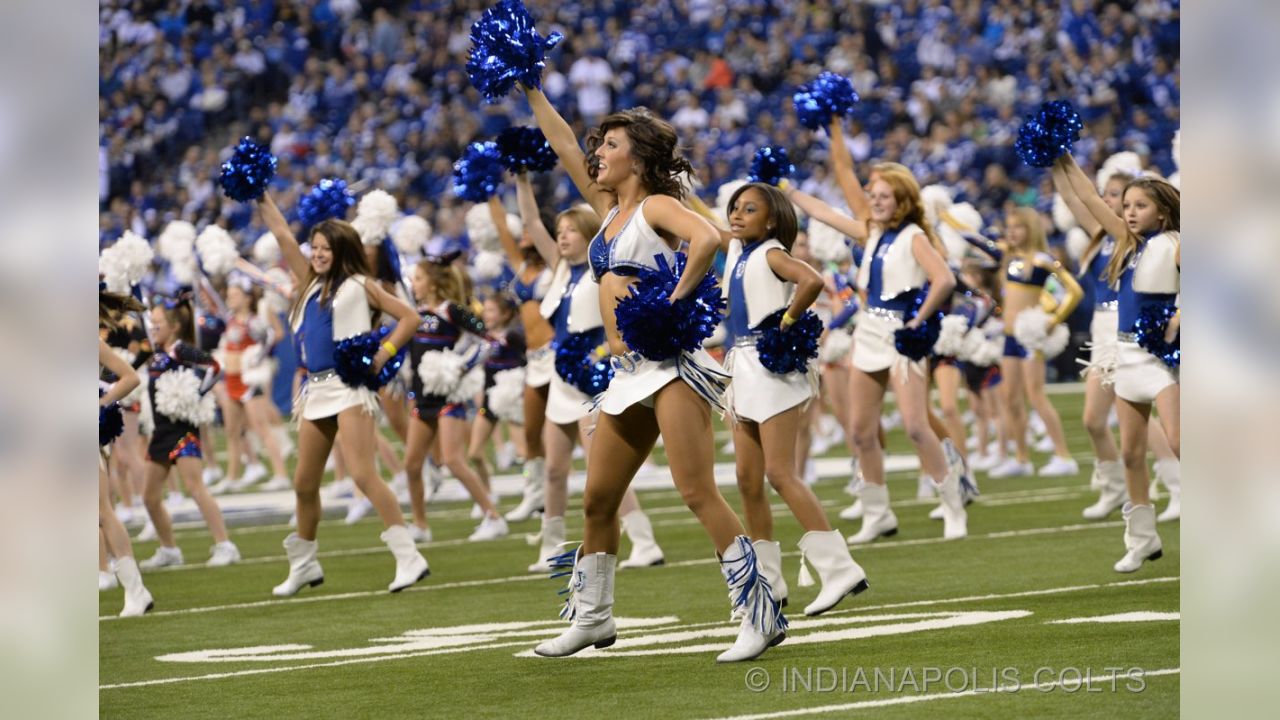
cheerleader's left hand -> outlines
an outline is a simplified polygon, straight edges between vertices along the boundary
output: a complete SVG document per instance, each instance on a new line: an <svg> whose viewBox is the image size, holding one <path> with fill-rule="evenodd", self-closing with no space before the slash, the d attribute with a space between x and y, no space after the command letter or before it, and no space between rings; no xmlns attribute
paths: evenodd
<svg viewBox="0 0 1280 720"><path fill-rule="evenodd" d="M919 328L923 323L923 319L919 317L915 317L905 323L905 329L910 330L915 330Z"/></svg>
<svg viewBox="0 0 1280 720"><path fill-rule="evenodd" d="M1177 339L1180 331L1180 313L1176 313L1170 320L1166 328L1164 335L1165 342L1172 343Z"/></svg>

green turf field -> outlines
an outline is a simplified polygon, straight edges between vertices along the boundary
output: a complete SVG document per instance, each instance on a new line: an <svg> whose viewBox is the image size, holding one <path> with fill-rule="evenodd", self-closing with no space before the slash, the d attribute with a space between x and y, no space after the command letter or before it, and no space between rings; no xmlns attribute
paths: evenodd
<svg viewBox="0 0 1280 720"><path fill-rule="evenodd" d="M1119 512L1105 522L1084 522L1079 511L1094 500L1088 488L1088 444L1079 422L1081 395L1054 395L1082 469L1076 478L994 480L978 475L983 496L970 509L968 539L943 543L940 523L926 519L932 504L915 500L915 473L889 477L901 533L853 552L869 573L870 590L817 619L799 613L818 588L796 586L799 528L775 496L775 538L782 542L791 603L789 638L754 662L717 666L713 657L734 641L725 589L708 541L673 489L640 493L669 563L663 568L619 571L616 583L617 646L565 659L539 659L528 652L536 642L559 633L557 582L523 572L537 552L523 538L538 521L514 525L510 538L479 544L465 541L474 524L461 502L431 507L435 543L422 546L433 575L397 596L384 592L395 568L373 517L351 527L326 519L319 530L325 584L283 601L269 594L288 571L281 546L286 524L231 528L245 561L229 568L204 569L208 536L201 529L178 532L189 566L146 574L157 608L145 618L120 620L121 590L99 593L99 714L108 718L638 717L665 718L860 716L880 718L1175 717L1179 706L1179 524L1160 524L1165 558L1125 577L1110 568L1123 552ZM849 503L843 476L814 487L832 516ZM581 526L579 497L570 498L569 537ZM890 452L906 453L905 437L890 434ZM1140 612L1107 622L1056 622ZM149 557L155 544L137 544L137 557ZM858 524L836 521L836 527L850 535Z"/></svg>

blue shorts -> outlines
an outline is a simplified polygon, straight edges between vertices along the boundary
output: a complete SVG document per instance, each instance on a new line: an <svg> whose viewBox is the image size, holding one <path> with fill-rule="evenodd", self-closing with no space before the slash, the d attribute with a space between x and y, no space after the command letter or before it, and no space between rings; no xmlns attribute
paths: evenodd
<svg viewBox="0 0 1280 720"><path fill-rule="evenodd" d="M1030 356L1025 347L1020 344L1013 335L1006 335L1003 353L1003 357L1024 359Z"/></svg>

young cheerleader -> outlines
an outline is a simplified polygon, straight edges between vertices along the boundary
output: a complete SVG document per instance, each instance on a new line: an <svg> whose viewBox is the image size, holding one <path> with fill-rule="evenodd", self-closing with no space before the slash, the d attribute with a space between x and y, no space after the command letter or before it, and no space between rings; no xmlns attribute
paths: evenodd
<svg viewBox="0 0 1280 720"><path fill-rule="evenodd" d="M202 375L198 397L180 398L182 404L193 407L201 403L220 375L220 367L210 354L196 347L193 311L189 297L184 295L176 299L162 299L150 311L150 333L154 352L148 364L149 385L148 394L155 427L148 449L144 501L161 544L152 557L142 562L141 567L150 569L183 564L183 556L175 541L171 519L163 501L166 480L171 466L175 466L189 496L195 501L215 542L207 565L211 567L228 565L240 561L239 549L229 539L221 511L202 481L201 474L203 451L199 437L199 427L191 416L177 417L165 414L171 403L158 404L162 377L187 367Z"/></svg>
<svg viewBox="0 0 1280 720"><path fill-rule="evenodd" d="M485 454L485 448L500 420L492 404L490 393L495 386L497 373L524 367L526 347L523 333L515 321L517 309L513 298L505 293L498 293L483 300L482 321L494 343L493 350L484 361L484 399L472 425L468 453L468 460L484 487L490 487L490 476Z"/></svg>
<svg viewBox="0 0 1280 720"><path fill-rule="evenodd" d="M405 455L405 461L416 536L425 539L428 530L422 468L432 443L438 436L442 462L463 484L482 511L482 521L469 538L474 541L491 540L508 534L507 522L498 514L490 494L467 460L468 439L467 406L473 398L460 399L425 391L421 370L426 352L454 352L462 356L469 345L474 345L475 362L483 362L491 338L486 335L484 323L468 309L470 302L464 293L462 279L450 260L425 259L416 265L412 277L412 290L419 303L419 324L410 346L410 360L413 373L412 398L414 403ZM465 340L464 333L473 337Z"/></svg>
<svg viewBox="0 0 1280 720"><path fill-rule="evenodd" d="M1054 185L1081 227L1090 237L1090 243L1080 262L1080 282L1091 290L1095 301L1091 324L1090 361L1085 372L1086 381L1083 421L1095 453L1092 486L1100 492L1097 502L1083 510L1082 514L1086 519L1097 520L1105 518L1125 503L1125 472L1109 424L1109 415L1115 400L1113 384L1119 349L1117 337L1118 317L1118 293L1106 277L1106 268L1113 254L1115 241L1095 219L1075 190L1062 167L1056 164L1052 171ZM1169 522L1179 516L1178 460L1170 451L1160 423L1150 423L1149 443L1156 456L1156 474L1169 488L1171 496L1169 507L1157 519ZM1122 216L1122 199L1125 188L1134 177L1124 172L1114 172L1103 182L1099 179L1102 190L1101 198L1117 217Z"/></svg>
<svg viewBox="0 0 1280 720"><path fill-rule="evenodd" d="M356 486L370 499L387 529L380 536L395 557L397 573L387 589L396 593L430 575L428 565L415 546L393 492L376 474L374 463L376 395L366 388L347 386L336 373L334 357L337 341L371 331L375 312L390 312L399 322L374 357L372 372L377 372L410 338L417 320L414 310L389 294L376 283L368 281L368 270L357 230L341 220L324 220L311 229L309 261L269 192L260 204L264 222L276 238L299 291L291 311L291 325L302 351L300 361L309 373L293 414L300 422L294 483L296 498L297 531L289 535L283 543L290 566L286 580L271 591L278 597L292 596L305 586L318 586L325 579L317 557L317 532L321 511L319 488L327 459L336 439L341 445Z"/></svg>
<svg viewBox="0 0 1280 720"><path fill-rule="evenodd" d="M111 506L109 482L106 465L106 448L101 448L99 468L99 517L100 541L115 559L114 579L124 586L125 603L119 617L139 616L154 608L153 598L143 583L127 531ZM105 369L117 378L99 397L99 406L105 407L122 399L139 386L141 382L137 371L100 338L98 346L100 370ZM118 327L119 317L123 312L144 310L143 306L131 297L112 293L100 288L99 326L110 331Z"/></svg>
<svg viewBox="0 0 1280 720"><path fill-rule="evenodd" d="M940 308L955 286L955 279L945 260L945 250L931 228L926 227L918 182L904 167L886 165L876 167L868 196L854 174L851 156L840 150L830 154L837 179L857 219L835 212L828 204L793 189L788 195L802 210L866 245L856 284L867 292L867 303L855 328L851 378L852 394L852 429L863 482L861 492L863 528L847 540L855 545L898 533L898 521L890 508L883 463L880 419L885 391L894 390L905 431L920 455L922 469L937 489L944 508L944 538L953 539L967 536L967 517L961 492L962 468L951 462L929 422L925 360L913 362L897 352L894 332L903 327L915 329ZM829 125L832 148L843 148L843 132L838 118ZM907 317L919 303L915 318Z"/></svg>
<svg viewBox="0 0 1280 720"><path fill-rule="evenodd" d="M991 478L1022 477L1036 473L1042 476L1064 476L1078 473L1078 464L1070 455L1060 418L1045 392L1045 358L1041 352L1030 352L1014 336L1018 316L1026 310L1040 306L1048 278L1054 277L1067 293L1066 297L1056 308L1046 332L1067 319L1083 297L1083 291L1070 273L1048 253L1044 225L1038 212L1029 207L1019 207L1011 211L1006 221L1005 241L992 242L971 234L965 235L966 241L1003 265L1004 289L1001 303L1005 325L1005 347L1001 362L1006 416L1016 449L1016 456L989 470ZM1027 401L1043 420L1054 447L1054 457L1037 471L1030 462L1027 444Z"/></svg>
<svg viewBox="0 0 1280 720"><path fill-rule="evenodd" d="M681 237L689 242L687 265L670 296L674 300L690 295L709 269L721 239L713 226L679 202L685 191L677 176L692 169L679 150L675 129L642 108L612 114L590 133L585 156L570 125L558 114L540 90L524 88L537 121L582 196L605 221L587 248L591 271L600 284L601 312L616 374L600 402L601 413L592 439L584 500L584 540L576 555L568 610L574 624L564 633L535 647L535 654L554 657L570 655L588 646L605 647L615 642L616 630L612 616L614 573L619 542L618 510L626 490L661 433L675 484L711 539L736 607L747 609L735 643L717 661L751 660L785 638L786 622L757 563L756 553L740 522L716 488L713 469L714 447L711 410L724 386L724 374L704 349L662 362L646 359L625 345L618 330L615 309L641 268L657 269L660 260L672 266Z"/></svg>
<svg viewBox="0 0 1280 720"><path fill-rule="evenodd" d="M725 407L734 419L734 438L738 486L743 499L745 521L763 571L779 603L787 604L787 587L782 575L781 545L773 540L773 518L763 484L766 476L806 532L799 542L802 565L806 558L817 569L822 588L817 598L805 608L805 615L818 615L835 606L844 597L867 589L866 572L853 560L842 535L832 529L817 498L797 474L796 451L797 426L806 405L813 399L814 382L803 371L777 375L762 364L757 343L772 315L784 310L778 327L785 333L817 298L823 287L822 277L808 265L789 254L797 232L797 221L790 203L780 191L768 184L752 183L739 188L729 201L730 236L726 266L730 332L736 340L725 365L734 377L726 395Z"/></svg>
<svg viewBox="0 0 1280 720"><path fill-rule="evenodd" d="M1156 516L1149 497L1149 480L1146 460L1149 416L1154 403L1174 456L1180 456L1180 393L1178 371L1136 343L1137 320L1144 311L1175 307L1180 283L1180 194L1170 183L1152 178L1140 178L1127 184L1122 197L1122 219L1093 191L1089 180L1068 153L1056 162L1055 171L1063 173L1090 214L1116 242L1106 269L1106 281L1118 289L1118 328L1119 354L1115 376L1116 406L1120 424L1120 444L1129 499L1123 507L1126 553L1113 567L1118 573L1136 572L1144 561L1160 559L1163 550L1156 529ZM1177 337L1181 318L1176 312L1168 323L1165 340L1171 342Z"/></svg>

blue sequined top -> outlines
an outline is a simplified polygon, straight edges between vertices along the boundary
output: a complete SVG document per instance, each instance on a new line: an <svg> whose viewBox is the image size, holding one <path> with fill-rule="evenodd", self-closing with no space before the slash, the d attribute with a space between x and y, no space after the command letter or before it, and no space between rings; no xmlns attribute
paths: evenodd
<svg viewBox="0 0 1280 720"><path fill-rule="evenodd" d="M1105 268L1110 260L1116 243L1109 235L1102 242L1100 247L1080 274L1080 283L1085 290L1086 296L1092 294L1095 306L1116 301L1118 297L1118 292L1109 282L1106 276Z"/></svg>
<svg viewBox="0 0 1280 720"><path fill-rule="evenodd" d="M297 336L301 362L310 374L330 369L335 366L334 356L333 317L332 306L322 306L319 300L319 293L314 293L305 306L301 327Z"/></svg>

